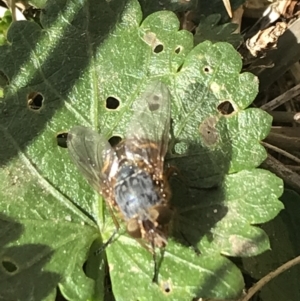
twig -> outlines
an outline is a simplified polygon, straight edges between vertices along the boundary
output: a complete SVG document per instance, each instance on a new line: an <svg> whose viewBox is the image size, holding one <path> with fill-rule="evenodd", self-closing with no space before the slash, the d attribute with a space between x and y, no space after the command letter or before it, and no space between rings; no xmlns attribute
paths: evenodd
<svg viewBox="0 0 300 301"><path fill-rule="evenodd" d="M273 118L273 122L286 123L291 123L295 122L300 123L300 114L299 112L291 111L268 111L267 113L271 115Z"/></svg>
<svg viewBox="0 0 300 301"><path fill-rule="evenodd" d="M232 18L232 12L231 5L229 0L222 0L226 10L230 18Z"/></svg>
<svg viewBox="0 0 300 301"><path fill-rule="evenodd" d="M300 263L300 256L297 257L289 261L282 265L274 271L271 272L258 281L258 282L249 289L246 295L242 297L239 301L247 301L257 292L270 281L285 271L296 265Z"/></svg>
<svg viewBox="0 0 300 301"><path fill-rule="evenodd" d="M260 108L267 111L272 110L273 110L279 106L290 100L294 97L300 94L300 84L297 85L279 96L267 103L261 106Z"/></svg>
<svg viewBox="0 0 300 301"><path fill-rule="evenodd" d="M10 9L11 9L12 19L13 21L17 21L16 14L16 9L15 0L10 0L8 1L9 5Z"/></svg>
<svg viewBox="0 0 300 301"><path fill-rule="evenodd" d="M272 145L265 142L261 142L261 144L265 146L267 148L271 149L284 156L300 164L300 159L285 151L280 148L277 147Z"/></svg>
<svg viewBox="0 0 300 301"><path fill-rule="evenodd" d="M263 162L261 166L269 170L274 173L279 177L283 179L285 183L295 190L296 192L300 193L300 175L299 175L288 168L269 154L268 155L267 159Z"/></svg>
<svg viewBox="0 0 300 301"><path fill-rule="evenodd" d="M299 172L300 170L300 166L289 165L285 165L286 167L293 171L295 171Z"/></svg>

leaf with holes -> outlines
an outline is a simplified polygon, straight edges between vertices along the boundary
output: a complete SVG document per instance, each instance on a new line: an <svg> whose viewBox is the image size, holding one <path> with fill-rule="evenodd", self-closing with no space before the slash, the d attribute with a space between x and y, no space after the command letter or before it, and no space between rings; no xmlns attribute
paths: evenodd
<svg viewBox="0 0 300 301"><path fill-rule="evenodd" d="M0 182L1 238L1 298L13 300L47 300L56 298L57 286L67 300L101 300L109 294L109 280L115 300L151 300L154 296L158 300L190 300L195 297L234 298L243 290L243 275L232 262L221 254L233 256L254 256L269 248L268 238L260 228L251 225L270 221L283 207L277 199L282 190L282 182L270 173L256 168L264 159L267 153L258 142L268 134L271 122L270 116L258 109L247 109L257 92L257 79L249 73L241 73L241 59L229 44L204 42L193 49L193 37L189 32L179 29L179 21L172 12L163 11L150 15L143 21L140 7L136 0L88 1L83 2L60 0L45 7L41 17L42 29L33 22L14 22L8 33L9 44L0 48L0 67L9 80L1 106ZM100 197L87 183L70 160L64 140L67 131L76 124L96 129L112 142L123 138L132 115L132 105L149 81L154 78L168 85L172 98L172 125L167 164L175 165L179 171L172 179L173 197L171 202L176 212L166 251L158 254L159 264L158 284L152 283L153 271L152 255L126 234L124 222L115 241L98 257L92 253L111 236L115 226Z"/></svg>

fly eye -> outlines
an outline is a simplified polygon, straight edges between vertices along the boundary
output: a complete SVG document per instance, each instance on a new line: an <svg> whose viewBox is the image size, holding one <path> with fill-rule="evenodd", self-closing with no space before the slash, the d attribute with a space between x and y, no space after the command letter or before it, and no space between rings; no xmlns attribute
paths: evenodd
<svg viewBox="0 0 300 301"><path fill-rule="evenodd" d="M135 219L131 219L127 224L127 230L128 234L134 238L141 238L142 234L141 236L141 230L137 220Z"/></svg>
<svg viewBox="0 0 300 301"><path fill-rule="evenodd" d="M152 219L158 222L157 223L161 225L165 225L169 223L171 220L173 216L173 210L166 206L160 205L150 209L149 212L150 216L154 218Z"/></svg>

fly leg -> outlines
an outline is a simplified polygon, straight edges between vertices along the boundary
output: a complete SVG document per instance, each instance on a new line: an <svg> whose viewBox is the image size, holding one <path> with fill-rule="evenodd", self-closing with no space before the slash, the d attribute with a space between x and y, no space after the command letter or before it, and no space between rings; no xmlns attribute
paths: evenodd
<svg viewBox="0 0 300 301"><path fill-rule="evenodd" d="M115 229L109 239L104 243L103 244L99 249L94 252L95 255L98 255L106 249L114 240L119 231L120 227L119 223L115 215L111 205L109 202L105 202L109 205L107 207L109 211L110 216L111 216L115 226Z"/></svg>
<svg viewBox="0 0 300 301"><path fill-rule="evenodd" d="M153 256L154 268L154 272L152 280L152 282L158 284L158 280L159 270L162 264L164 256L164 252L165 250L164 248L160 248L160 253L159 260L156 255L156 251L155 247L153 245L152 247L154 248L153 251Z"/></svg>
<svg viewBox="0 0 300 301"><path fill-rule="evenodd" d="M169 181L172 176L175 175L181 175L179 170L176 166L167 164L164 174L165 179Z"/></svg>

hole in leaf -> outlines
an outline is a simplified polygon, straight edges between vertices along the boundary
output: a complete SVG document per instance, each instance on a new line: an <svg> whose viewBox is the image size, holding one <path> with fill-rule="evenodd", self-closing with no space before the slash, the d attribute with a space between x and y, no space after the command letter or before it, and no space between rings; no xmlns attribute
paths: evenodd
<svg viewBox="0 0 300 301"><path fill-rule="evenodd" d="M57 140L57 144L58 146L63 148L67 148L67 140L68 134L67 132L63 132L58 134L57 134L56 138Z"/></svg>
<svg viewBox="0 0 300 301"><path fill-rule="evenodd" d="M183 47L182 49L182 46L177 46L175 50L175 53L178 54L182 51Z"/></svg>
<svg viewBox="0 0 300 301"><path fill-rule="evenodd" d="M43 104L44 99L43 95L38 92L32 92L28 94L27 99L27 103L30 110L37 111L41 109Z"/></svg>
<svg viewBox="0 0 300 301"><path fill-rule="evenodd" d="M2 265L5 270L9 273L14 273L18 269L17 265L10 260L2 260Z"/></svg>
<svg viewBox="0 0 300 301"><path fill-rule="evenodd" d="M106 101L106 108L112 110L114 110L118 108L120 104L120 101L116 98L111 96L107 98Z"/></svg>
<svg viewBox="0 0 300 301"><path fill-rule="evenodd" d="M87 274L87 261L85 261L82 267L82 268L84 272L86 276Z"/></svg>
<svg viewBox="0 0 300 301"><path fill-rule="evenodd" d="M234 112L234 108L231 103L232 102L226 101L225 101L220 104L219 104L217 108L219 112L223 115L229 115Z"/></svg>
<svg viewBox="0 0 300 301"><path fill-rule="evenodd" d="M112 136L108 141L113 148L115 146L123 139L119 136Z"/></svg>
<svg viewBox="0 0 300 301"><path fill-rule="evenodd" d="M162 44L158 44L154 49L154 51L153 49L154 53L158 53L162 52L164 48Z"/></svg>
<svg viewBox="0 0 300 301"><path fill-rule="evenodd" d="M212 68L211 70L210 66L205 66L203 69L204 72L207 73L212 73Z"/></svg>
<svg viewBox="0 0 300 301"><path fill-rule="evenodd" d="M218 120L217 118L213 116L214 117L209 117L202 122L199 127L199 131L202 138L205 144L209 146L213 145L217 142L219 138L219 134L216 128L216 125Z"/></svg>
<svg viewBox="0 0 300 301"><path fill-rule="evenodd" d="M154 53L158 53L162 52L164 48L163 44L159 40L154 32L148 31L150 32L146 32L143 38L146 43L152 48Z"/></svg>
<svg viewBox="0 0 300 301"><path fill-rule="evenodd" d="M182 68L183 64L182 64L177 68L177 72L180 72Z"/></svg>
<svg viewBox="0 0 300 301"><path fill-rule="evenodd" d="M171 293L172 289L171 285L169 281L166 281L161 283L161 287L164 293L169 294Z"/></svg>

